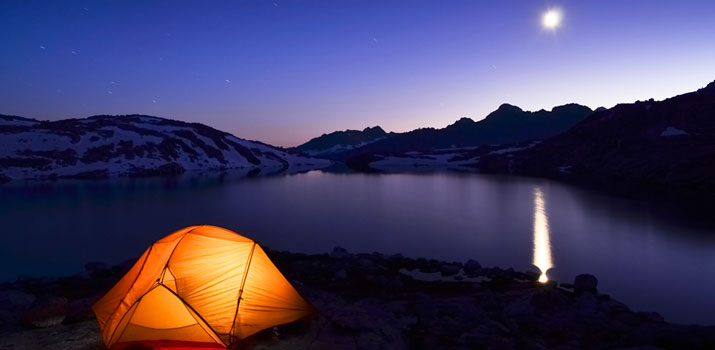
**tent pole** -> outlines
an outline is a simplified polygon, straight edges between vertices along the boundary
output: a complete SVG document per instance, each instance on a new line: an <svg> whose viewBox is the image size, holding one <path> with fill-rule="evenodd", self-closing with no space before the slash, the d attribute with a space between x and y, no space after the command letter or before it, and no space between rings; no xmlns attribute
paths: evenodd
<svg viewBox="0 0 715 350"><path fill-rule="evenodd" d="M234 333L235 328L241 300L243 291L250 266L254 252L256 244L256 242L254 241L249 254L242 278L241 283L238 294L237 300L237 304L235 313L231 329L229 334L230 340L230 345L233 345L234 339L235 338Z"/></svg>

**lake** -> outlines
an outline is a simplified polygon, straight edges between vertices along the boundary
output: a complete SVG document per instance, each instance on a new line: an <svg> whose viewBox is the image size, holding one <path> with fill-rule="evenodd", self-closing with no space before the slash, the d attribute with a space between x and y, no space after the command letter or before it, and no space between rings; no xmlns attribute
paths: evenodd
<svg viewBox="0 0 715 350"><path fill-rule="evenodd" d="M709 210L627 200L545 180L445 172L414 174L347 174L312 171L298 174L262 177L245 177L241 174L188 174L178 178L114 179L97 181L13 182L0 186L0 238L1 280L13 280L21 276L51 276L75 274L89 261L116 263L138 256L151 242L187 225L213 224L239 232L272 249L311 253L329 252L337 245L354 252L373 252L456 261L472 258L487 266L513 267L518 270L549 270L544 278L570 283L578 273L592 273L599 278L599 290L621 300L636 311L657 311L671 322L715 324L715 222L701 212Z"/></svg>

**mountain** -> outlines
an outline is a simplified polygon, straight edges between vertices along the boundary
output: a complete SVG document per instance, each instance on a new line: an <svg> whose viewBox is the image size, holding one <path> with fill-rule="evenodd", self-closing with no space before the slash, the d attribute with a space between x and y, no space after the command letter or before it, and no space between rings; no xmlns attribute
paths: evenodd
<svg viewBox="0 0 715 350"><path fill-rule="evenodd" d="M715 196L715 81L705 88L661 101L640 101L629 104L620 104L612 108L597 111L564 133L544 141L534 147L508 155L493 155L481 158L479 169L486 172L506 172L524 175L547 177L609 190L629 195L646 196Z"/></svg>
<svg viewBox="0 0 715 350"><path fill-rule="evenodd" d="M132 176L176 174L189 170L214 170L238 168L251 169L273 168L286 169L293 167L324 167L330 165L331 161L293 155L281 149L255 141L248 141L198 123L190 123L143 115L111 116L97 116L81 119L71 119L55 121L43 121L12 116L0 115L0 179L48 178L63 177L105 177L111 175L128 175Z"/></svg>
<svg viewBox="0 0 715 350"><path fill-rule="evenodd" d="M461 118L453 124L441 129L429 128L423 128L403 133L390 133L385 137L363 145L344 150L340 149L330 152L321 153L322 156L338 160L348 160L355 157L363 158L370 154L378 154L399 153L417 151L421 152L442 149L455 149L493 144L502 144L538 140L558 134L579 122L592 112L590 108L575 104L571 104L555 107L550 111L541 110L536 112L524 111L518 107L507 104L503 104L495 111L482 120L476 122L468 118Z"/></svg>
<svg viewBox="0 0 715 350"><path fill-rule="evenodd" d="M388 135L380 126L368 127L361 131L355 130L336 131L329 134L324 134L309 141L295 148L295 151L307 154L313 156L319 156L329 154L339 153L361 147L366 145L386 138Z"/></svg>

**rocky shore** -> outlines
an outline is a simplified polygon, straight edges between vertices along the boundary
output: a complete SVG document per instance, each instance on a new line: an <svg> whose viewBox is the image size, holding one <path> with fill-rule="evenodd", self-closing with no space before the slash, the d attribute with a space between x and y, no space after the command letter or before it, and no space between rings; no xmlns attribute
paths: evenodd
<svg viewBox="0 0 715 350"><path fill-rule="evenodd" d="M666 322L656 312L635 312L606 294L599 293L597 277L587 274L576 276L572 283L538 282L538 273L481 266L477 261L449 262L373 254L352 254L341 248L336 248L329 254L311 255L274 251L267 252L279 268L301 293L319 309L319 316L314 320L277 327L262 332L247 340L243 346L250 349L610 349L715 349L715 327L677 325ZM75 276L43 279L26 279L0 284L0 349L103 349L99 331L90 306L117 281L134 262L128 262L112 267L101 263L88 263L85 271Z"/></svg>

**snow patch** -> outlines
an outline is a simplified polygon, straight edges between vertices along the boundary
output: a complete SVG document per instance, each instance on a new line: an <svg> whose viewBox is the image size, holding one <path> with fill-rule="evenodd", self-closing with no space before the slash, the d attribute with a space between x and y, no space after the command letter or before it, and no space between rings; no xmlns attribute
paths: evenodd
<svg viewBox="0 0 715 350"><path fill-rule="evenodd" d="M10 117L0 117L0 126L32 126L37 124L39 122L35 121L22 119Z"/></svg>
<svg viewBox="0 0 715 350"><path fill-rule="evenodd" d="M560 173L566 174L570 174L573 166L571 165L562 165L557 168Z"/></svg>
<svg viewBox="0 0 715 350"><path fill-rule="evenodd" d="M672 126L668 126L661 134L660 136L665 137L676 136L687 135L689 134L685 131L681 129L676 128Z"/></svg>

